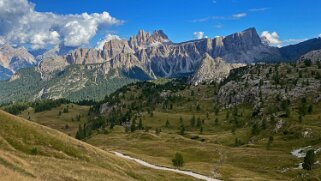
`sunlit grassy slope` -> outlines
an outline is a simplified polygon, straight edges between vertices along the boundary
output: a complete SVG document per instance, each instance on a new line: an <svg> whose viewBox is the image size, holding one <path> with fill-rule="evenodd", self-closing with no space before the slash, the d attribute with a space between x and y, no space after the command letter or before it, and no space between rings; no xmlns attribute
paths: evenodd
<svg viewBox="0 0 321 181"><path fill-rule="evenodd" d="M55 130L37 124L15 116L11 115L0 110L0 180L166 180L170 179L175 180L190 180L192 178L166 172L160 172L142 167L133 162L130 162L117 157L112 154L94 147L88 144L81 142Z"/></svg>

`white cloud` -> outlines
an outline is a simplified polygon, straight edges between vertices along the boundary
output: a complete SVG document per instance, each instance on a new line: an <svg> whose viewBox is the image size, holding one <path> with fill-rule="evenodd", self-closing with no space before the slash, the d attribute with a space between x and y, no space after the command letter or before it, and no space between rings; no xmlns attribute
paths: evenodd
<svg viewBox="0 0 321 181"><path fill-rule="evenodd" d="M96 49L102 50L106 42L108 42L115 39L120 40L120 37L117 35L107 34L105 38L100 40L100 41L97 42Z"/></svg>
<svg viewBox="0 0 321 181"><path fill-rule="evenodd" d="M204 32L194 32L193 34L195 39L200 39L207 38L207 36L204 36Z"/></svg>
<svg viewBox="0 0 321 181"><path fill-rule="evenodd" d="M320 33L318 37L321 38L321 34Z"/></svg>
<svg viewBox="0 0 321 181"><path fill-rule="evenodd" d="M252 8L254 9L250 9L247 11L254 12L260 12L268 10L270 8Z"/></svg>
<svg viewBox="0 0 321 181"><path fill-rule="evenodd" d="M272 46L276 46L280 47L282 44L281 39L280 41L279 36L277 32L271 32L271 33L268 31L264 31L263 33L262 31L261 37L262 41Z"/></svg>
<svg viewBox="0 0 321 181"><path fill-rule="evenodd" d="M117 25L122 23L122 21L118 20L110 15L108 12L87 14L89 13L60 15L49 12L38 12L34 10L35 5L25 0L0 0L0 20L1 24L0 29L0 36L4 36L6 40L12 44L22 45L27 44L31 45L32 48L37 49L50 45L56 45L63 42L65 46L72 46L76 47L88 44L91 38L95 36L97 32L112 25Z"/></svg>
<svg viewBox="0 0 321 181"><path fill-rule="evenodd" d="M222 24L218 24L214 26L216 27L214 28L220 29L224 28L224 25Z"/></svg>
<svg viewBox="0 0 321 181"><path fill-rule="evenodd" d="M240 13L232 15L232 18L236 19L240 19L247 16L247 13Z"/></svg>
<svg viewBox="0 0 321 181"><path fill-rule="evenodd" d="M207 22L211 20L238 20L247 16L247 13L237 13L239 14L235 14L228 16L214 16L208 17L197 19L192 20L191 22L196 23L200 23Z"/></svg>

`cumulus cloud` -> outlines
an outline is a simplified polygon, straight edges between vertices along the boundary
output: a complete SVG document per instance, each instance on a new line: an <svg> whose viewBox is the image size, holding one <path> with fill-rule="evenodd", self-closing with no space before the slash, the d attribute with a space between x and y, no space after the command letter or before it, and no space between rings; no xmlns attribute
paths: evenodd
<svg viewBox="0 0 321 181"><path fill-rule="evenodd" d="M107 34L105 38L100 40L97 42L96 49L102 50L104 46L105 43L110 41L112 40L116 40L114 39L120 40L121 38L117 35Z"/></svg>
<svg viewBox="0 0 321 181"><path fill-rule="evenodd" d="M321 38L321 34L320 33L318 37Z"/></svg>
<svg viewBox="0 0 321 181"><path fill-rule="evenodd" d="M262 41L272 46L276 46L279 47L283 44L282 43L277 32L271 32L271 33L268 31L264 31L263 33L262 31L261 37Z"/></svg>
<svg viewBox="0 0 321 181"><path fill-rule="evenodd" d="M35 5L25 0L0 0L0 20L1 24L0 29L0 36L3 36L9 42L13 44L22 45L26 44L31 46L34 49L44 48L49 45L56 45L62 43L66 46L76 47L88 44L91 38L95 36L97 32L112 25L118 25L123 22L111 16L108 12L87 14L89 13L76 14L60 15L49 12L39 12L35 11Z"/></svg>
<svg viewBox="0 0 321 181"><path fill-rule="evenodd" d="M195 39L200 39L207 38L207 36L204 36L204 32L194 32L193 34Z"/></svg>
<svg viewBox="0 0 321 181"><path fill-rule="evenodd" d="M247 16L247 13L240 13L232 15L233 18L236 19L240 19Z"/></svg>

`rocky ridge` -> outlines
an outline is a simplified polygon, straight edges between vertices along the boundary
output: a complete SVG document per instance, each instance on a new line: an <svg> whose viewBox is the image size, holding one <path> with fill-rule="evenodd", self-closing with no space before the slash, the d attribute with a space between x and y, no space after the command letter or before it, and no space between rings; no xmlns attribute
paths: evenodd
<svg viewBox="0 0 321 181"><path fill-rule="evenodd" d="M186 42L175 44L170 41L162 30L155 31L151 34L140 30L138 35L131 37L128 41L115 39L105 43L103 50L80 48L63 57L57 57L57 61L65 60L64 66L75 64L105 64L115 68L114 62L118 62L116 68L122 68L123 64L128 69L135 67L139 67L149 74L150 77L176 77L188 74L193 74L198 68L202 58L206 54L214 58L219 57L228 63L240 63L247 64L266 59L278 59L280 55L277 48L270 47L262 43L259 36L254 28L250 29L224 37L219 37L212 39L209 38L205 39ZM43 61L40 66L51 70L47 72L43 70L42 74L46 74L57 70L48 63L48 61ZM116 61L112 59L117 59Z"/></svg>

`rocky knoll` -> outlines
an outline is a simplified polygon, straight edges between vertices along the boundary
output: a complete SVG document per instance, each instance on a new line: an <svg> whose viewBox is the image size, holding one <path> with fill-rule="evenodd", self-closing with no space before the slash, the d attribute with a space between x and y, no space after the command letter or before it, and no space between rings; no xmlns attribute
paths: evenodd
<svg viewBox="0 0 321 181"><path fill-rule="evenodd" d="M246 66L246 64L226 63L222 58L218 57L214 59L208 54L206 53L204 57L202 59L200 64L198 68L194 74L191 79L191 84L192 82L195 86L196 85L203 82L217 81L221 81L224 78L226 78L231 70L237 68L244 66Z"/></svg>
<svg viewBox="0 0 321 181"><path fill-rule="evenodd" d="M246 103L254 103L256 108L260 108L262 104L268 105L272 109L277 109L279 108L273 104L285 101L295 101L307 95L311 96L313 100L317 101L321 100L320 90L321 84L320 80L321 78L321 71L315 63L307 67L303 62L299 62L296 64L272 64L252 65L232 70L231 73L221 86L216 99L222 106L227 108L232 107L235 105ZM272 102L265 102L268 100Z"/></svg>

